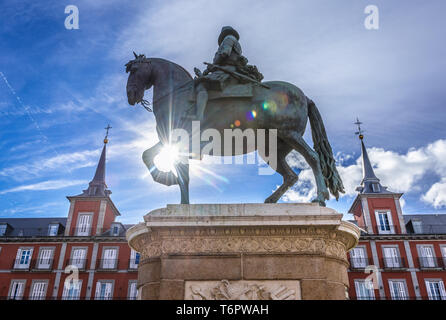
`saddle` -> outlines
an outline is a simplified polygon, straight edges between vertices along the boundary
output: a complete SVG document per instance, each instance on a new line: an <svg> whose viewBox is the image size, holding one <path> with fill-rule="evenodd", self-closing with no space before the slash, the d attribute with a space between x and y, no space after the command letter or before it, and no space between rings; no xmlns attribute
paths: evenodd
<svg viewBox="0 0 446 320"><path fill-rule="evenodd" d="M222 91L218 90L208 90L208 101L221 99L236 98L253 98L253 83L247 83L245 84L241 84L229 85L225 87ZM191 90L191 95L189 99L190 102L196 102L196 95L195 90Z"/></svg>

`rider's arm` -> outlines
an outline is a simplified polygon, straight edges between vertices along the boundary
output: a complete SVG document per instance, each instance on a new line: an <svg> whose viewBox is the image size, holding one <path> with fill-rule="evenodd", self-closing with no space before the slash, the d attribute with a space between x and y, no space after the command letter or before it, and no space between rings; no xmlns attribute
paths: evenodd
<svg viewBox="0 0 446 320"><path fill-rule="evenodd" d="M234 41L238 41L233 37L231 36L227 36L223 41L219 47L218 50L215 55L213 62L214 64L218 64L227 57L231 54L234 45Z"/></svg>

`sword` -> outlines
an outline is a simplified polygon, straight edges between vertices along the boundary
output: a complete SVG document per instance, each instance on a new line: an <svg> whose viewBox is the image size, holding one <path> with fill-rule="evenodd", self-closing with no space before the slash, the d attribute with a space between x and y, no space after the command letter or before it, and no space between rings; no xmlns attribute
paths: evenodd
<svg viewBox="0 0 446 320"><path fill-rule="evenodd" d="M240 73L233 71L221 66L206 62L204 62L204 64L216 69L220 70L234 76L234 77L245 80L250 81L248 82L254 83L265 88L270 89L268 86L252 78Z"/></svg>

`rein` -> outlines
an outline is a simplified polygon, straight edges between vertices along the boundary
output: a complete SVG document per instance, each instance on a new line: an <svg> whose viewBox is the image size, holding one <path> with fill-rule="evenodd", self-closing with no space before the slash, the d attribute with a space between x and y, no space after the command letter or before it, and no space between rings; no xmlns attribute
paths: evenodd
<svg viewBox="0 0 446 320"><path fill-rule="evenodd" d="M189 84L195 80L192 79L172 89L171 91L155 100L154 99L152 103L144 99L141 100L138 104L139 104L147 110L145 111L152 112L154 111L149 107L151 106L155 105L154 104L175 92L175 91L180 89L188 84ZM145 63L150 63L150 61L141 61Z"/></svg>

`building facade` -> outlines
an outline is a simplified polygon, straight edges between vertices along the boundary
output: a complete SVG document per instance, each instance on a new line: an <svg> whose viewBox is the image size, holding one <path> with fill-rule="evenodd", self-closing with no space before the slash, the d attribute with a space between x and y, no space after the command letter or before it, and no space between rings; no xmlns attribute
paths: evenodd
<svg viewBox="0 0 446 320"><path fill-rule="evenodd" d="M349 211L354 215L354 222L363 230L357 247L349 252L350 267L349 272L349 295L351 299L383 299L404 300L415 299L446 300L445 284L446 278L446 215L429 215L425 214L411 215L403 215L400 203L401 193L392 192L382 185L375 174L363 142L363 135L360 136L362 152L363 176L361 186L357 188L358 193Z"/></svg>
<svg viewBox="0 0 446 320"><path fill-rule="evenodd" d="M137 268L139 261L139 255L129 247L125 238L125 232L130 226L115 221L120 214L110 197L110 192L105 183L106 144L109 140L105 139L104 145L94 177L87 189L77 196L69 196L70 206L67 218L0 219L0 296L4 299L30 299L34 300L55 299L137 299Z"/></svg>
<svg viewBox="0 0 446 320"><path fill-rule="evenodd" d="M0 298L5 299L35 300L56 299L97 299L101 300L122 299L137 299L137 269L139 261L139 254L130 249L125 238L125 232L132 225L124 225L116 221L120 214L110 197L111 192L105 182L106 145L108 141L106 138L94 177L87 189L77 196L67 196L70 206L67 218L0 218ZM349 252L349 299L393 299L397 300L417 299L446 300L445 286L446 278L446 215L403 215L400 203L401 193L395 193L382 186L372 167L361 135L360 134L363 165L363 179L349 212L353 214L355 223L363 230L358 246Z"/></svg>

